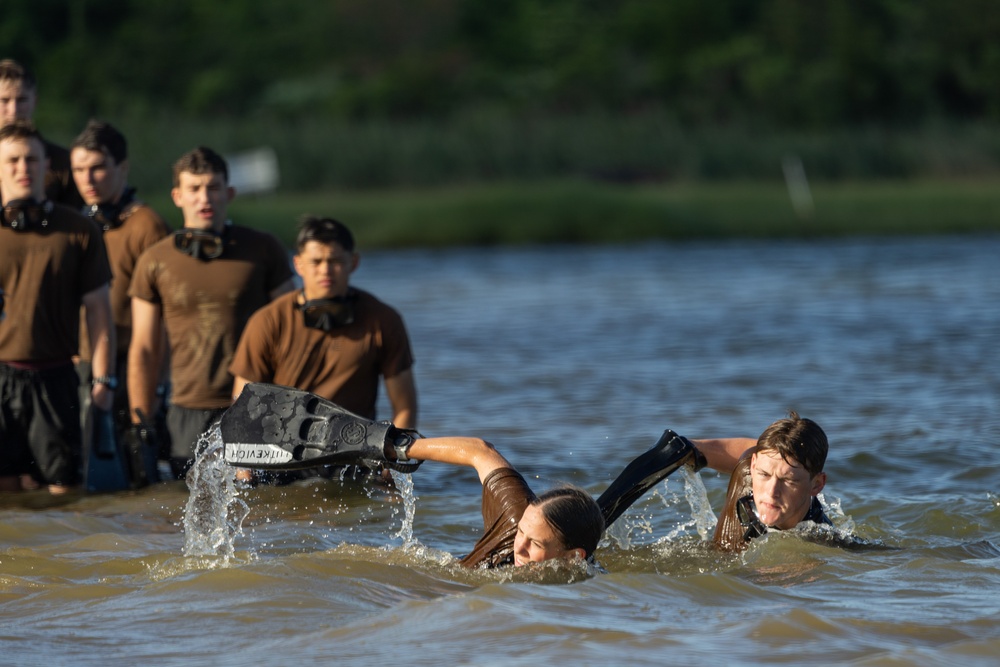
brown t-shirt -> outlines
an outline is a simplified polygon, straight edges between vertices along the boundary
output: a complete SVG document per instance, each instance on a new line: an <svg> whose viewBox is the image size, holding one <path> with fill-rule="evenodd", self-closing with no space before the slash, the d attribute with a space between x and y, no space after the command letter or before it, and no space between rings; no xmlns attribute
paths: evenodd
<svg viewBox="0 0 1000 667"><path fill-rule="evenodd" d="M513 547L518 524L525 510L535 496L520 473L511 468L500 468L490 473L483 482L482 511L485 531L471 552L460 560L460 564L465 567L474 568L482 565L489 568L513 564Z"/></svg>
<svg viewBox="0 0 1000 667"><path fill-rule="evenodd" d="M78 352L80 312L82 296L110 282L111 272L100 230L92 221L65 207L54 205L46 217L48 224L39 231L16 231L6 226L0 226L0 286L5 290L7 319L0 326L0 361L18 361L38 363L68 362Z"/></svg>
<svg viewBox="0 0 1000 667"><path fill-rule="evenodd" d="M45 192L48 199L66 206L75 211L79 210L84 204L83 200L79 193L72 175L69 151L63 147L43 139L44 148L48 162L48 168L45 175Z"/></svg>
<svg viewBox="0 0 1000 667"><path fill-rule="evenodd" d="M136 202L123 223L118 227L105 231L103 236L113 277L110 288L110 298L113 318L116 328L118 355L126 355L131 338L131 300L128 293L136 262L143 251L171 232L163 218L146 204ZM86 334L85 319L81 319L80 358L90 360L89 340Z"/></svg>
<svg viewBox="0 0 1000 667"><path fill-rule="evenodd" d="M392 308L365 291L355 289L356 295L354 323L327 332L307 326L298 304L302 297L300 291L285 295L255 313L245 328L233 361L229 368L231 374L255 382L267 382L294 387L317 394L365 417L375 418L379 375L389 378L409 369L413 363L409 339L401 316Z"/></svg>
<svg viewBox="0 0 1000 667"><path fill-rule="evenodd" d="M273 235L238 226L229 226L226 233L225 248L221 257L204 262L176 250L172 234L151 247L138 259L128 295L159 305L166 327L171 357L172 402L182 407L201 410L226 407L230 404L233 379L228 370L240 336L251 315L270 300L270 293L292 277L288 252Z"/></svg>

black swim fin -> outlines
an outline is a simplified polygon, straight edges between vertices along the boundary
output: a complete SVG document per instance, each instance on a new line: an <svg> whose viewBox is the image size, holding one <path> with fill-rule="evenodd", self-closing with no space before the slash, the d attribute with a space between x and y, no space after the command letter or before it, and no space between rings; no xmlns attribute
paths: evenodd
<svg viewBox="0 0 1000 667"><path fill-rule="evenodd" d="M671 430L666 430L653 447L630 462L597 500L605 520L605 525L609 526L645 493L684 464L692 462L697 470L704 466L704 457L687 438L680 436Z"/></svg>
<svg viewBox="0 0 1000 667"><path fill-rule="evenodd" d="M364 418L312 393L288 387L264 383L248 383L231 407L223 414L220 424L221 437L224 445L224 461L233 466L267 470L293 470L333 464L347 465L371 461L408 474L418 467L422 461L401 462L386 460L385 447L400 449L420 436L416 431L396 428L390 421L375 421Z"/></svg>
<svg viewBox="0 0 1000 667"><path fill-rule="evenodd" d="M118 436L112 413L91 405L84 426L84 451L85 455L84 476L85 487L88 492L103 493L126 490L130 488L127 459Z"/></svg>

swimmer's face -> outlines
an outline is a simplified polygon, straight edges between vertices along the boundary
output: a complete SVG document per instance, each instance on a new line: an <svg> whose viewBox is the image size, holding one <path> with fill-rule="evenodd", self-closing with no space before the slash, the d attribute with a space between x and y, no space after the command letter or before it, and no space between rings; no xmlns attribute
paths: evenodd
<svg viewBox="0 0 1000 667"><path fill-rule="evenodd" d="M562 540L545 518L540 505L529 505L525 510L519 523L514 542L513 553L515 566L522 566L532 562L540 562L556 558L576 559L585 557L584 550L579 548L573 549L567 549L563 544Z"/></svg>
<svg viewBox="0 0 1000 667"><path fill-rule="evenodd" d="M794 459L784 460L779 453L771 451L756 452L751 459L750 469L754 502L759 518L766 526L784 530L792 528L804 518L808 511L812 498L820 493L825 485L826 475L823 471L814 477Z"/></svg>

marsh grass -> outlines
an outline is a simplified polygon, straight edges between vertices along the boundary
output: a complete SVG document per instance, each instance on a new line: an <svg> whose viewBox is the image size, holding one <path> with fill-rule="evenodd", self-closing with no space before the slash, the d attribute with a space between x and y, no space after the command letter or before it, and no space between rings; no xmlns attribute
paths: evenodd
<svg viewBox="0 0 1000 667"><path fill-rule="evenodd" d="M460 245L512 245L558 243L618 243L657 239L804 237L992 232L1000 231L1000 189L988 182L886 182L814 186L815 214L810 218L797 217L782 183L737 183L650 185L629 186L578 181L553 181L529 184L508 183L431 189L398 189L379 191L331 191L236 198L230 210L235 221L272 232L292 248L297 221L305 213L337 217L353 228L361 248L438 247ZM180 222L171 210L175 227Z"/></svg>
<svg viewBox="0 0 1000 667"><path fill-rule="evenodd" d="M197 145L207 145L225 154L266 146L273 148L279 159L282 189L296 193L328 188L345 189L421 188L501 182L530 182L574 179L617 184L736 181L782 181L782 161L788 156L799 156L810 179L819 183L877 180L986 178L1000 175L1000 128L979 124L941 124L899 129L877 126L846 127L807 132L743 123L714 127L686 127L655 111L622 116L586 113L562 117L520 117L481 109L446 120L374 120L360 121L266 118L195 120L165 116L133 118L117 121L129 138L133 181L143 191L170 187L170 166L182 153Z"/></svg>
<svg viewBox="0 0 1000 667"><path fill-rule="evenodd" d="M939 124L917 128L856 127L809 133L782 131L747 124L685 129L662 113L648 112L622 117L594 114L530 119L480 109L449 120L329 122L319 118L194 121L167 117L134 119L121 124L130 140L131 176L144 198L159 206L175 227L181 223L168 197L171 162L195 145L208 145L225 154L267 145L277 152L282 180L276 194L238 197L232 208L235 220L272 231L291 246L298 217L307 212L341 218L354 229L364 247L623 242L654 238L693 238L747 236L798 236L996 231L1000 223L1000 129L982 125ZM800 158L810 183L815 212L806 218L795 214L783 180L782 161L790 155Z"/></svg>

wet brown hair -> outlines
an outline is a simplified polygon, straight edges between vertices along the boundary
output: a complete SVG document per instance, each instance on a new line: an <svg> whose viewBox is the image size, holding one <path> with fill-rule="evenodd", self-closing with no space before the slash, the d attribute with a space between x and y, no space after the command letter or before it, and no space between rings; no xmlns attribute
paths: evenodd
<svg viewBox="0 0 1000 667"><path fill-rule="evenodd" d="M354 237L346 225L332 218L307 215L301 219L296 243L297 250L300 254L308 242L315 241L325 245L338 244L349 253L354 252L355 246Z"/></svg>
<svg viewBox="0 0 1000 667"><path fill-rule="evenodd" d="M11 139L20 139L22 140L35 139L44 145L42 138L36 127L31 121L23 120L17 120L0 127L0 141Z"/></svg>
<svg viewBox="0 0 1000 667"><path fill-rule="evenodd" d="M221 174L227 185L229 177L228 166L224 158L211 149L203 146L199 146L181 156L173 165L173 187L179 187L181 173L187 173L199 175L208 174Z"/></svg>
<svg viewBox="0 0 1000 667"><path fill-rule="evenodd" d="M544 518L561 540L564 549L583 548L586 557L590 557L596 549L605 529L604 520L599 506L590 494L584 490L574 486L567 485L552 489L536 497L530 504L539 508Z"/></svg>
<svg viewBox="0 0 1000 667"><path fill-rule="evenodd" d="M788 417L774 422L762 433L757 442L756 452L777 452L785 462L791 464L789 459L793 459L814 477L823 471L829 447L826 434L814 421L801 417L794 411L790 411Z"/></svg>
<svg viewBox="0 0 1000 667"><path fill-rule="evenodd" d="M36 79L29 69L13 59L4 59L0 61L0 81L5 81L20 82L24 88L34 90L36 89L37 85Z"/></svg>
<svg viewBox="0 0 1000 667"><path fill-rule="evenodd" d="M82 148L86 150L105 153L115 160L116 165L120 165L127 157L127 142L124 136L114 127L108 123L94 119L91 119L83 130L75 139L70 148Z"/></svg>

